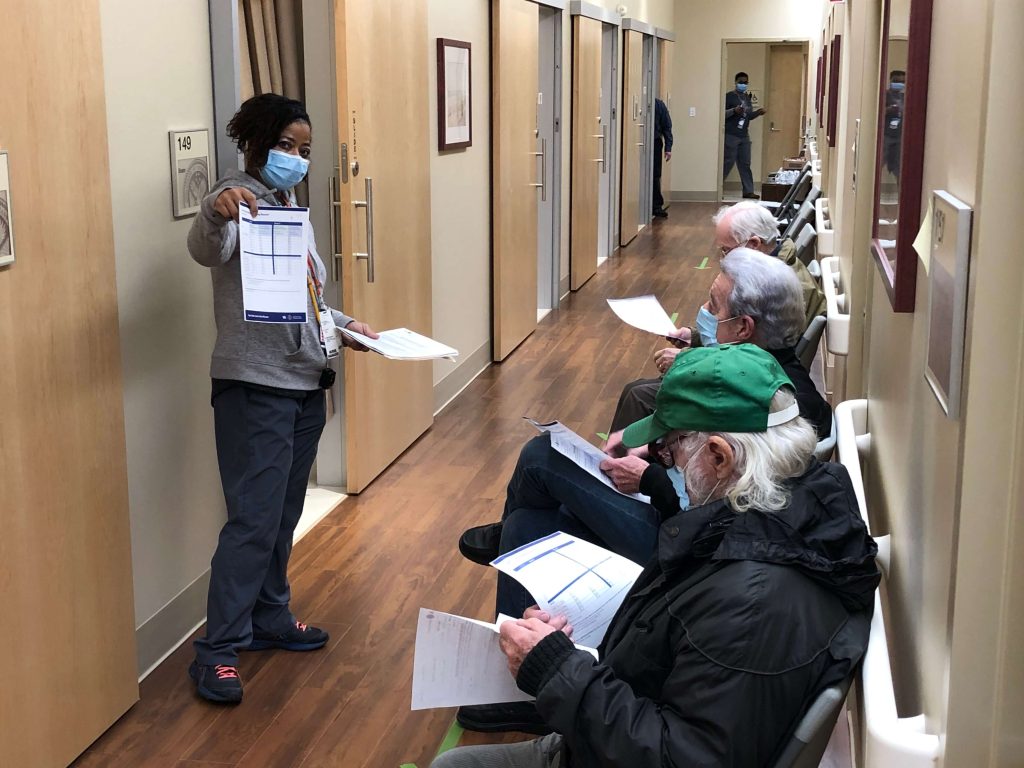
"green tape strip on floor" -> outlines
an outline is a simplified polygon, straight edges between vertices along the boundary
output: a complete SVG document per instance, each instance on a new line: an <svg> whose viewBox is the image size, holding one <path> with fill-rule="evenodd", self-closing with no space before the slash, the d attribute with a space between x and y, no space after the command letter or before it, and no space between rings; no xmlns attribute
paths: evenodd
<svg viewBox="0 0 1024 768"><path fill-rule="evenodd" d="M699 266L695 267L695 269L701 270L709 268L707 266L707 265L709 258L710 257L705 257L702 261Z"/></svg>
<svg viewBox="0 0 1024 768"><path fill-rule="evenodd" d="M607 441L609 437L608 433L599 432L594 433L601 439L605 441Z"/></svg>
<svg viewBox="0 0 1024 768"><path fill-rule="evenodd" d="M439 747L435 757L457 746L463 734L463 729L454 718L448 730ZM408 763L399 765L399 768L418 768L415 764Z"/></svg>
<svg viewBox="0 0 1024 768"><path fill-rule="evenodd" d="M678 318L678 313L676 312L671 315L670 319L674 326L677 322Z"/></svg>

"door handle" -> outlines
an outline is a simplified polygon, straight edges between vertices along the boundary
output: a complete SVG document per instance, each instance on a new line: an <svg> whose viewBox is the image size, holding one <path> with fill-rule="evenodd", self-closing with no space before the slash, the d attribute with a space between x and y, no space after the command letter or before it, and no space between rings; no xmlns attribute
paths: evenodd
<svg viewBox="0 0 1024 768"><path fill-rule="evenodd" d="M605 158L606 152L606 138L604 125L602 127L602 132L599 134L592 134L592 137L601 140L601 152L600 150L601 157L600 157L592 161L601 164L601 172L606 174L606 162Z"/></svg>
<svg viewBox="0 0 1024 768"><path fill-rule="evenodd" d="M363 252L353 252L357 260L367 260L367 283L373 283L375 279L374 238L373 195L373 188L372 177L365 177L365 201L353 201L353 206L357 208L364 208L366 212L367 250Z"/></svg>
<svg viewBox="0 0 1024 768"><path fill-rule="evenodd" d="M341 206L341 202L337 195L337 182L333 173L329 178L329 211L332 278L334 282L339 282L339 260L343 258L342 249L342 236L338 226L338 217L337 213Z"/></svg>
<svg viewBox="0 0 1024 768"><path fill-rule="evenodd" d="M541 151L530 153L535 157L541 157L541 180L539 184L535 182L530 184L531 187L540 188L541 192L541 201L546 203L546 138L541 138Z"/></svg>

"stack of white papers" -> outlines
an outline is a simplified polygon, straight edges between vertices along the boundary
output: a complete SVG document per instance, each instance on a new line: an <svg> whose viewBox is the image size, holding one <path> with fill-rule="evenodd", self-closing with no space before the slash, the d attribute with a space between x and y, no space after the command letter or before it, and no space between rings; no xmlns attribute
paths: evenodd
<svg viewBox="0 0 1024 768"><path fill-rule="evenodd" d="M628 324L639 329L662 336L670 336L676 332L676 328L671 319L655 296L651 295L637 297L624 299L607 299L608 304L618 317Z"/></svg>
<svg viewBox="0 0 1024 768"><path fill-rule="evenodd" d="M279 323L305 323L307 319L307 254L309 246L309 229L308 208L290 207L260 207L258 217L253 218L247 207L241 206L239 220L239 235L244 318L250 322Z"/></svg>
<svg viewBox="0 0 1024 768"><path fill-rule="evenodd" d="M550 434L552 447L558 452L565 456L606 485L620 494L650 504L650 497L637 493L624 493L617 488L611 478L600 469L600 463L611 457L559 422L541 423L527 417L523 417L540 431Z"/></svg>
<svg viewBox="0 0 1024 768"><path fill-rule="evenodd" d="M602 548L562 532L557 532L495 559L492 565L521 583L551 615L564 615L574 629L573 638L577 648L598 657L596 650L617 610L642 570L641 566ZM421 608L418 622L412 688L412 709L485 704L530 700L530 696L519 690L508 669L506 657L499 645L500 625L512 617L500 616L494 624Z"/></svg>
<svg viewBox="0 0 1024 768"><path fill-rule="evenodd" d="M377 340L346 328L338 328L340 332L357 341L369 349L389 359L402 360L425 360L445 358L455 360L459 353L456 349L405 328L399 328L380 332Z"/></svg>

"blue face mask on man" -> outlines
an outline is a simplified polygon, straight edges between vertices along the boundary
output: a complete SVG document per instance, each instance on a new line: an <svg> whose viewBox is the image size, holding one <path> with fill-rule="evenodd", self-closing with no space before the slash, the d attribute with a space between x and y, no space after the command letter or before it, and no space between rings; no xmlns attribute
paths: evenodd
<svg viewBox="0 0 1024 768"><path fill-rule="evenodd" d="M698 311L696 322L696 327L700 335L702 345L706 347L713 347L719 345L717 334L718 326L723 322L727 322L736 319L738 316L729 317L724 320L720 320L702 305Z"/></svg>
<svg viewBox="0 0 1024 768"><path fill-rule="evenodd" d="M291 189L304 179L308 171L309 161L302 157L271 148L268 154L267 160L261 171L264 182L274 189L283 191Z"/></svg>
<svg viewBox="0 0 1024 768"><path fill-rule="evenodd" d="M691 463L707 445L706 443L689 457L683 468L674 465L666 470L668 476L679 499L680 505L680 509L685 510L692 506L686 486L685 471ZM706 499L701 503L706 503ZM715 489L719 486L716 484Z"/></svg>
<svg viewBox="0 0 1024 768"><path fill-rule="evenodd" d="M747 92L748 88L748 83L736 83L736 89L739 93L743 93Z"/></svg>
<svg viewBox="0 0 1024 768"><path fill-rule="evenodd" d="M905 83L901 82L891 82L890 87L892 90L901 91L905 89Z"/></svg>

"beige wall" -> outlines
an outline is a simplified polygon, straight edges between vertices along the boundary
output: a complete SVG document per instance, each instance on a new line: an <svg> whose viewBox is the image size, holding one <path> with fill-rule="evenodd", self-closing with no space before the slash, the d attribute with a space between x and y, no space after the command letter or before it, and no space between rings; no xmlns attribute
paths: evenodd
<svg viewBox="0 0 1024 768"><path fill-rule="evenodd" d="M442 360L434 362L434 383L439 393L434 406L439 406L489 361L491 295L490 230L490 71L489 67L490 33L488 0L472 0L456 4L442 0L430 0L428 12L429 55L425 65L429 74L430 105L431 241L433 268L433 337L461 350L459 362ZM472 43L472 147L440 153L437 149L436 40L439 36ZM483 347L483 360L472 356ZM438 387L449 376L452 381Z"/></svg>
<svg viewBox="0 0 1024 768"><path fill-rule="evenodd" d="M677 44L675 51L673 92L674 102L673 125L677 144L671 163L671 190L689 195L702 194L711 199L717 189L721 170L719 163L720 122L724 119L724 92L722 88L722 40L727 39L772 39L811 40L810 62L816 61L821 17L821 0L783 0L771 3L753 3L742 0L676 0L675 16ZM697 116L689 117L688 109L695 108Z"/></svg>
<svg viewBox="0 0 1024 768"><path fill-rule="evenodd" d="M206 128L213 130L209 32L206 0L182 0L173 4L142 4L128 0L102 0L101 7L120 329L124 375L125 413L137 626L143 625L208 568L211 550L224 516L214 445L208 369L215 334L209 273L190 259L184 244L192 219L172 219L168 130Z"/></svg>
<svg viewBox="0 0 1024 768"><path fill-rule="evenodd" d="M1014 0L934 0L923 202L937 189L947 190L974 208L963 413L958 421L947 420L924 379L929 290L924 262L919 265L915 313L895 315L869 254L871 191L863 184L852 194L852 130L857 116L866 121L861 136L860 178L872 178L877 101L879 0L843 10L846 35L864 63L843 72L851 99L842 113L836 176L829 192L842 200L838 242L853 315L848 390L865 390L873 443L867 495L877 529L892 533L894 567L891 579L893 665L901 714L925 713L927 731L944 735L945 765L1024 765L1019 686L1024 674L1020 657L1022 587L1020 562L1024 533L1019 521L1024 504L1020 475L1024 452L1024 314L1024 270L1019 259L1007 258L1003 244L1015 241L1015 191L1023 172L1020 155L1004 151L1021 119L1021 106L1007 104L988 79L1024 67L1019 45L1010 29L1020 29L1022 9Z"/></svg>

